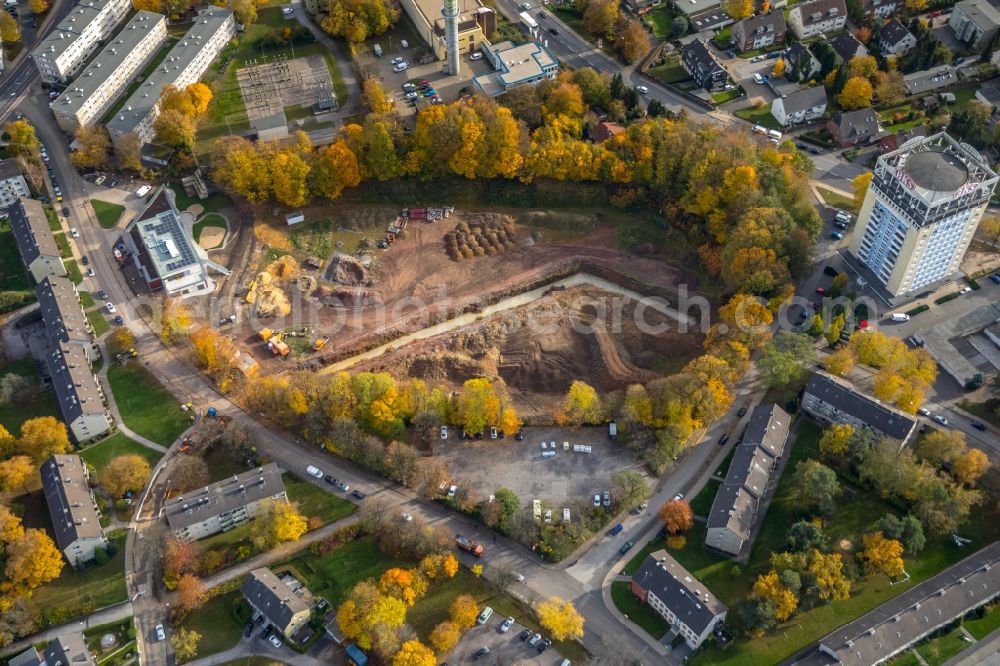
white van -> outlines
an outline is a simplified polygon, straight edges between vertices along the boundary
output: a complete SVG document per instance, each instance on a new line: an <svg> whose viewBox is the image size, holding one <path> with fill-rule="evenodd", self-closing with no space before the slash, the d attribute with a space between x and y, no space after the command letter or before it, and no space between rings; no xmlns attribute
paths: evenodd
<svg viewBox="0 0 1000 666"><path fill-rule="evenodd" d="M777 141L780 141L782 138L782 133L776 130L769 130L767 133L768 137Z"/></svg>
<svg viewBox="0 0 1000 666"><path fill-rule="evenodd" d="M835 216L835 219L842 222L849 223L852 219L850 214L842 210L838 210Z"/></svg>
<svg viewBox="0 0 1000 666"><path fill-rule="evenodd" d="M909 321L910 317L908 314L902 313L892 313L891 316L891 320L895 322L904 322Z"/></svg>
<svg viewBox="0 0 1000 666"><path fill-rule="evenodd" d="M138 189L135 193L137 197L145 197L152 189L152 187L148 185L144 185Z"/></svg>
<svg viewBox="0 0 1000 666"><path fill-rule="evenodd" d="M752 128L752 132L762 134L767 134L767 129L759 124L755 124Z"/></svg>

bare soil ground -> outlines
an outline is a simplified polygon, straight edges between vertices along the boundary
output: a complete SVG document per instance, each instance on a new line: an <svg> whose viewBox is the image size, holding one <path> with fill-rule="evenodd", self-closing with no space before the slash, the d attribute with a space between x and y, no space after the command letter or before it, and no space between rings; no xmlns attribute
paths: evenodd
<svg viewBox="0 0 1000 666"><path fill-rule="evenodd" d="M381 236L360 234L357 230L382 230L396 219L397 209L330 207L306 213L307 219L324 220L325 226L311 229L288 228L280 216L254 223L258 249L253 264L263 266L279 254L289 253L301 260L326 248L330 252L316 288L308 293L289 293L293 313L282 320L245 321L235 337L253 346L256 332L262 326L300 330L306 326L312 338L327 334L331 338L320 355L309 352L282 360L258 352L264 371L288 370L290 360L315 364L341 358L403 332L417 331L447 316L523 290L523 286L541 280L573 262L594 262L671 293L681 283L696 291L698 278L661 260L637 256L618 248L616 229L591 215L550 213L545 211L519 211L499 216L512 230L513 247L503 252L458 260L449 257L447 237L462 222L478 221L484 213L459 211L435 223L413 220L389 250L365 249L351 258L337 259L335 252L351 253ZM455 353L438 354L424 342L387 363L404 374L457 381L485 373L504 378L514 391L557 393L564 391L569 377L586 376L602 387L617 388L672 368L700 342L696 336L662 335L644 336L632 326L615 332L598 327L588 335L574 330L592 316L583 300L564 313L569 304L557 298L557 311L544 298L531 322L510 330L491 323L492 331L478 332L456 346L455 340L437 343ZM487 350L476 349L480 337Z"/></svg>

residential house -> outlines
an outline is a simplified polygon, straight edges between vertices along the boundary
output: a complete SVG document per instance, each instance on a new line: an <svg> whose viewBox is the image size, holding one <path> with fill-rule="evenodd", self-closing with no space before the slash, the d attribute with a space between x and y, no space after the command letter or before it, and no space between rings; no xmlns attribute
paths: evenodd
<svg viewBox="0 0 1000 666"><path fill-rule="evenodd" d="M186 540L196 540L231 529L256 517L263 500L288 501L280 470L276 464L270 463L260 468L239 474L197 490L188 492L169 499L164 504L163 510L170 528L176 537Z"/></svg>
<svg viewBox="0 0 1000 666"><path fill-rule="evenodd" d="M1000 12L987 0L962 0L955 4L949 19L948 24L958 40L965 43L972 49L977 50L981 49L989 43L1000 26Z"/></svg>
<svg viewBox="0 0 1000 666"><path fill-rule="evenodd" d="M702 41L696 40L686 45L682 52L682 62L685 69L692 77L699 86L711 92L722 90L728 79L728 74L716 60L714 56Z"/></svg>
<svg viewBox="0 0 1000 666"><path fill-rule="evenodd" d="M41 203L36 200L24 197L6 209L14 240L22 260L36 283L40 282L47 276L65 276L67 272L62 260L58 247Z"/></svg>
<svg viewBox="0 0 1000 666"><path fill-rule="evenodd" d="M784 44L787 29L782 9L775 9L767 13L750 16L735 23L731 30L733 44L738 51L745 52Z"/></svg>
<svg viewBox="0 0 1000 666"><path fill-rule="evenodd" d="M895 133L885 133L880 139L880 152L890 152L896 150L910 139L920 137L925 137L927 134L927 125L918 125L914 127L900 130Z"/></svg>
<svg viewBox="0 0 1000 666"><path fill-rule="evenodd" d="M32 646L25 650L11 657L7 662L7 666L45 666L41 656L36 648Z"/></svg>
<svg viewBox="0 0 1000 666"><path fill-rule="evenodd" d="M91 367L89 358L80 345L64 343L55 343L53 348L44 356L59 411L63 421L66 425L71 439L78 444L106 434L112 427L106 406L103 391Z"/></svg>
<svg viewBox="0 0 1000 666"><path fill-rule="evenodd" d="M874 666L888 661L926 637L996 598L1000 591L1000 542L993 542L931 578L905 591L852 622L838 628L822 639L816 648L796 660L795 664L836 664L844 666Z"/></svg>
<svg viewBox="0 0 1000 666"><path fill-rule="evenodd" d="M1000 107L1000 82L995 79L981 83L975 94L976 100L989 106L993 113Z"/></svg>
<svg viewBox="0 0 1000 666"><path fill-rule="evenodd" d="M907 54L916 47L917 39L895 16L883 25L878 34L877 43L880 51L883 55L900 57Z"/></svg>
<svg viewBox="0 0 1000 666"><path fill-rule="evenodd" d="M900 447L905 446L917 429L917 422L916 418L854 389L849 383L822 372L817 372L811 378L805 388L801 403L802 411L823 424L846 424L858 429L868 428L877 435L891 438L900 442Z"/></svg>
<svg viewBox="0 0 1000 666"><path fill-rule="evenodd" d="M719 29L734 22L733 18L723 10L721 0L682 0L674 2L674 8L688 20L692 32L697 33L707 30Z"/></svg>
<svg viewBox="0 0 1000 666"><path fill-rule="evenodd" d="M782 57L785 62L784 75L789 81L798 82L807 82L820 71L821 65L809 49L800 42L796 42L786 49Z"/></svg>
<svg viewBox="0 0 1000 666"><path fill-rule="evenodd" d="M263 616L270 625L282 633L290 641L298 630L310 620L310 607L297 592L301 593L301 590L295 590L279 578L267 567L252 570L240 588L242 593L252 608Z"/></svg>
<svg viewBox="0 0 1000 666"><path fill-rule="evenodd" d="M708 589L663 549L650 553L631 579L631 591L641 600L667 621L673 634L682 636L687 645L693 650L698 649L720 624L726 619L727 607L711 593Z"/></svg>
<svg viewBox="0 0 1000 666"><path fill-rule="evenodd" d="M827 99L824 87L821 85L793 92L782 97L775 98L772 104L771 115L784 127L799 124L820 118L826 111Z"/></svg>
<svg viewBox="0 0 1000 666"><path fill-rule="evenodd" d="M0 161L0 207L5 209L15 203L23 197L29 197L30 193L23 175L20 170L15 159L9 158Z"/></svg>
<svg viewBox="0 0 1000 666"><path fill-rule="evenodd" d="M842 62L848 62L855 57L868 55L869 51L863 44L847 31L828 42Z"/></svg>
<svg viewBox="0 0 1000 666"><path fill-rule="evenodd" d="M950 65L941 65L931 69L904 75L903 79L907 97L936 90L957 83L958 79L957 68Z"/></svg>
<svg viewBox="0 0 1000 666"><path fill-rule="evenodd" d="M641 16L651 11L660 4L661 0L625 0L624 5L626 9L637 16Z"/></svg>
<svg viewBox="0 0 1000 666"><path fill-rule="evenodd" d="M604 121L591 126L589 133L590 140L596 143L601 143L608 140L617 135L625 132L626 128L619 124L611 122Z"/></svg>
<svg viewBox="0 0 1000 666"><path fill-rule="evenodd" d="M867 19L875 22L882 21L890 17L901 13L904 6L903 0L862 0L862 8Z"/></svg>
<svg viewBox="0 0 1000 666"><path fill-rule="evenodd" d="M802 40L843 29L847 18L847 13L845 0L813 0L811 1L793 6L789 12L788 23L791 30L798 39Z"/></svg>
<svg viewBox="0 0 1000 666"><path fill-rule="evenodd" d="M95 500L89 484L89 476L86 464L80 456L67 454L54 454L43 463L40 472L43 490L57 544L69 563L74 567L93 559L97 550L107 548L109 543L99 522L100 518Z"/></svg>
<svg viewBox="0 0 1000 666"><path fill-rule="evenodd" d="M881 132L876 112L871 107L852 111L839 113L827 122L826 126L835 141L842 148L860 145L866 145L878 139Z"/></svg>
<svg viewBox="0 0 1000 666"><path fill-rule="evenodd" d="M791 418L784 410L773 404L764 404L754 408L746 431L733 456L724 484L719 488L707 520L706 545L736 557L745 548L749 548L755 519L762 515L759 510L770 481L775 480L774 473L787 443Z"/></svg>
<svg viewBox="0 0 1000 666"><path fill-rule="evenodd" d="M47 276L36 287L36 294L45 328L54 346L65 344L76 345L80 347L89 362L101 357L94 349L91 327L85 314L76 285L69 278L54 276Z"/></svg>
<svg viewBox="0 0 1000 666"><path fill-rule="evenodd" d="M45 666L96 666L96 661L88 649L85 635L81 632L61 635L47 645L43 652Z"/></svg>

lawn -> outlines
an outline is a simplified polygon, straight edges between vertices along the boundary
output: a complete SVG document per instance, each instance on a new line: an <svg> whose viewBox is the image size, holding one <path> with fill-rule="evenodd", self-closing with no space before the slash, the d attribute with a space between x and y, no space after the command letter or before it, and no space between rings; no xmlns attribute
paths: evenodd
<svg viewBox="0 0 1000 666"><path fill-rule="evenodd" d="M180 410L176 399L147 371L140 364L132 362L124 366L111 366L108 370L108 380L123 420L130 429L158 444L167 447L190 425L187 413Z"/></svg>
<svg viewBox="0 0 1000 666"><path fill-rule="evenodd" d="M176 185L171 185L170 188L175 194L177 208L182 211L195 204L202 206L203 212L208 213L216 212L224 208L231 207L233 203L229 196L222 193L212 193L206 199L202 200L195 197L189 197L182 186Z"/></svg>
<svg viewBox="0 0 1000 666"><path fill-rule="evenodd" d="M99 472L115 457L128 454L137 454L148 460L152 467L163 457L161 453L136 442L122 433L118 432L93 445L89 446L81 451L81 456Z"/></svg>
<svg viewBox="0 0 1000 666"><path fill-rule="evenodd" d="M817 189L825 202L829 206L842 209L856 214L856 207L853 198L844 196L824 187L818 186Z"/></svg>
<svg viewBox="0 0 1000 666"><path fill-rule="evenodd" d="M979 640L981 640L1000 627L1000 606L993 605L982 618L977 618L970 620L965 620L963 624L970 634Z"/></svg>
<svg viewBox="0 0 1000 666"><path fill-rule="evenodd" d="M68 236L64 233L55 233L53 236L60 253L60 257L67 260L73 256L72 250Z"/></svg>
<svg viewBox="0 0 1000 666"><path fill-rule="evenodd" d="M659 7L646 14L642 19L645 24L651 27L655 36L661 40L665 40L672 32L672 18L670 9L665 3Z"/></svg>
<svg viewBox="0 0 1000 666"><path fill-rule="evenodd" d="M911 580L891 587L884 576L862 578L855 582L851 599L817 607L794 616L790 622L764 638L751 641L738 640L724 652L712 645L698 657L695 663L718 664L777 663L841 625L867 612L968 555L968 551L956 547L950 539L930 540L919 557L906 559L906 568ZM749 563L739 577L731 575L732 562L713 555L701 547L704 537L704 525L698 524L687 534L688 543L685 549L671 553L731 608L748 594L755 576L767 572L770 554L781 547L785 531L799 516L792 499L791 478L797 462L818 455L818 440L823 430L811 421L803 420L798 423L797 436L784 474L769 508L764 524L754 544ZM834 547L844 538L856 544L867 528L882 515L899 511L869 491L853 487L841 479L848 492L839 499L836 511L823 528ZM996 539L997 508L990 502L972 515L974 522L962 529L962 535L979 543L989 543ZM732 624L738 624L738 619L733 615Z"/></svg>
<svg viewBox="0 0 1000 666"><path fill-rule="evenodd" d="M731 90L714 93L711 96L713 101L717 104L722 104L742 96L744 92L738 87L736 87Z"/></svg>
<svg viewBox="0 0 1000 666"><path fill-rule="evenodd" d="M70 259L63 262L67 272L67 276L74 284L78 285L82 283L83 276L79 267L75 259Z"/></svg>
<svg viewBox="0 0 1000 666"><path fill-rule="evenodd" d="M202 637L198 647L198 656L205 656L224 651L234 646L240 639L246 622L251 614L251 610L238 589L211 598L199 609L188 614L180 626L186 629L198 632Z"/></svg>
<svg viewBox="0 0 1000 666"><path fill-rule="evenodd" d="M91 199L90 202L94 210L101 227L107 229L114 228L125 210L124 206L95 199Z"/></svg>
<svg viewBox="0 0 1000 666"><path fill-rule="evenodd" d="M931 639L917 646L917 650L929 666L938 666L970 646L970 643L963 639L964 635L958 626L937 637Z"/></svg>
<svg viewBox="0 0 1000 666"><path fill-rule="evenodd" d="M722 483L714 479L710 479L696 497L690 501L690 505L695 516L707 517L710 511L716 495Z"/></svg>
<svg viewBox="0 0 1000 666"><path fill-rule="evenodd" d="M335 607L345 600L348 593L355 583L371 578L377 578L388 568L408 565L405 561L392 559L382 554L372 537L366 537L351 541L325 556L306 551L292 559L272 567L276 571L291 569L299 574L313 593L326 599ZM414 612L411 617L418 617Z"/></svg>
<svg viewBox="0 0 1000 666"><path fill-rule="evenodd" d="M684 81L691 78L685 69L680 64L678 59L673 62L650 68L647 72L648 75L668 85Z"/></svg>
<svg viewBox="0 0 1000 666"><path fill-rule="evenodd" d="M196 243L200 243L201 232L207 227L218 228L227 233L228 227L226 220L222 216L215 213L209 213L202 216L193 226L193 237ZM215 247L220 247L226 238L224 237Z"/></svg>
<svg viewBox="0 0 1000 666"><path fill-rule="evenodd" d="M0 403L0 424L12 434L16 436L20 431L22 423L29 419L42 416L52 416L59 417L52 391L44 391L40 390L33 401L26 405L14 405L6 403ZM8 363L0 368L0 377L10 374L16 374L32 379L38 386L39 380L38 371L35 361L29 356Z"/></svg>
<svg viewBox="0 0 1000 666"><path fill-rule="evenodd" d="M78 572L66 565L59 578L34 590L32 600L37 607L43 609L44 616L48 618L62 618L60 622L76 617L88 614L93 610L127 600L127 593L124 569L125 561L125 542L126 534L124 530L118 530L107 535L117 548L116 554L107 563Z"/></svg>
<svg viewBox="0 0 1000 666"><path fill-rule="evenodd" d="M96 337L100 337L110 330L110 325L100 309L93 309L86 313L88 319Z"/></svg>
<svg viewBox="0 0 1000 666"><path fill-rule="evenodd" d="M44 210L51 230L55 232L61 231L62 227L57 213L51 206L46 206Z"/></svg>
<svg viewBox="0 0 1000 666"><path fill-rule="evenodd" d="M35 293L28 279L26 270L18 252L8 220L0 220L0 292L2 292L2 301L7 304L0 309L0 313L10 311L35 300ZM9 292L16 292L15 296Z"/></svg>
<svg viewBox="0 0 1000 666"><path fill-rule="evenodd" d="M89 309L95 306L96 302L90 292L86 291L78 291L79 295L82 305L85 310Z"/></svg>
<svg viewBox="0 0 1000 666"><path fill-rule="evenodd" d="M297 504L301 513L307 517L318 516L323 520L324 524L336 521L351 515L356 511L356 505L346 500L331 494L320 488L291 474L286 472L283 478L289 500Z"/></svg>
<svg viewBox="0 0 1000 666"><path fill-rule="evenodd" d="M771 108L766 104L758 108L748 108L735 111L736 116L748 122L760 125L769 129L782 130L781 126L771 113Z"/></svg>
<svg viewBox="0 0 1000 666"><path fill-rule="evenodd" d="M640 602L638 598L633 594L629 583L623 582L613 582L611 588L611 596L616 606L628 619L636 624L657 640L665 635L669 628L667 622L647 605Z"/></svg>

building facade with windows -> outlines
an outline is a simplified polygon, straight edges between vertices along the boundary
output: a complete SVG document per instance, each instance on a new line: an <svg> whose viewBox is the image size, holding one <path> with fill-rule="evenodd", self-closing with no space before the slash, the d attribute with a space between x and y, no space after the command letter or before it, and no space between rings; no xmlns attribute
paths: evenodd
<svg viewBox="0 0 1000 666"><path fill-rule="evenodd" d="M0 208L6 208L12 205L18 201L23 197L29 197L30 193L23 175L17 165L16 159L11 158L0 160Z"/></svg>
<svg viewBox="0 0 1000 666"><path fill-rule="evenodd" d="M288 501L280 470L273 462L262 467L240 474L170 499L164 505L163 512L174 535L183 540L197 540L217 533L227 531L256 517L262 500Z"/></svg>
<svg viewBox="0 0 1000 666"><path fill-rule="evenodd" d="M789 12L788 19L788 26L798 39L802 40L843 29L846 23L847 15L845 0L815 0L793 6Z"/></svg>
<svg viewBox="0 0 1000 666"><path fill-rule="evenodd" d="M685 46L682 51L682 65L698 85L708 91L718 91L723 89L728 79L728 72L720 65L706 45L702 41L694 40Z"/></svg>
<svg viewBox="0 0 1000 666"><path fill-rule="evenodd" d="M155 70L128 99L123 107L107 125L112 142L117 146L123 137L129 134L136 134L143 143L151 142L154 137L153 125L159 113L159 103L165 86L172 85L180 89L198 81L222 50L235 35L235 24L233 11L221 7L209 6L198 13L192 26L171 50Z"/></svg>
<svg viewBox="0 0 1000 666"><path fill-rule="evenodd" d="M805 387L801 403L802 410L811 417L824 424L847 424L858 430L869 429L877 435L891 438L900 442L900 447L905 446L917 430L917 422L915 418L874 398L856 391L852 385L825 373L816 372Z"/></svg>
<svg viewBox="0 0 1000 666"><path fill-rule="evenodd" d="M241 590L246 600L255 610L265 617L269 624L281 632L287 640L292 640L297 631L307 623L310 617L311 606L300 596L301 588L295 590L266 567L252 570L242 585Z"/></svg>
<svg viewBox="0 0 1000 666"><path fill-rule="evenodd" d="M973 147L959 142L943 131L931 136L914 138L899 148L878 158L873 177L858 216L858 223L848 250L857 261L870 270L874 277L893 298L918 292L955 275L997 184L997 175Z"/></svg>
<svg viewBox="0 0 1000 666"><path fill-rule="evenodd" d="M145 11L138 11L127 24L88 65L85 69L50 106L57 122L64 131L72 133L80 127L99 121L111 108L133 81L138 73L143 70L159 51L167 40L166 19L163 15Z"/></svg>
<svg viewBox="0 0 1000 666"><path fill-rule="evenodd" d="M820 85L814 87L795 91L782 97L775 98L772 103L771 115L784 127L811 121L819 118L825 113L827 106L827 98L824 86Z"/></svg>
<svg viewBox="0 0 1000 666"><path fill-rule="evenodd" d="M521 85L534 85L544 80L556 79L559 67L558 61L544 45L536 42L530 42L520 45L515 45L509 41L498 42L495 46L484 40L482 51L494 69L494 72L474 77L473 81L476 88L491 97L496 97L507 92L510 88Z"/></svg>
<svg viewBox="0 0 1000 666"><path fill-rule="evenodd" d="M708 589L663 549L650 554L631 578L631 591L641 600L667 621L673 634L681 636L689 647L693 650L701 646L704 642L725 619L727 612L726 606L710 593Z"/></svg>
<svg viewBox="0 0 1000 666"><path fill-rule="evenodd" d="M735 23L732 28L732 35L733 43L739 51L744 52L765 48L774 45L781 45L785 43L786 24L782 9L776 9L767 13L747 17Z"/></svg>
<svg viewBox="0 0 1000 666"><path fill-rule="evenodd" d="M953 11L949 19L948 24L958 40L967 44L973 49L980 49L989 43L1000 26L1000 12L988 0L963 0L954 5Z"/></svg>
<svg viewBox="0 0 1000 666"><path fill-rule="evenodd" d="M92 560L97 549L106 547L110 544L100 524L100 515L90 486L86 463L79 455L55 454L46 460L40 470L43 489L57 544L69 563L73 566Z"/></svg>
<svg viewBox="0 0 1000 666"><path fill-rule="evenodd" d="M23 197L6 209L15 243L23 262L37 284L48 276L65 276L67 272L62 259L52 230L49 226L42 203L34 199Z"/></svg>
<svg viewBox="0 0 1000 666"><path fill-rule="evenodd" d="M47 83L68 83L82 68L91 55L103 41L107 40L132 8L131 0L85 0L77 4L69 13L32 52L31 56L43 81Z"/></svg>

